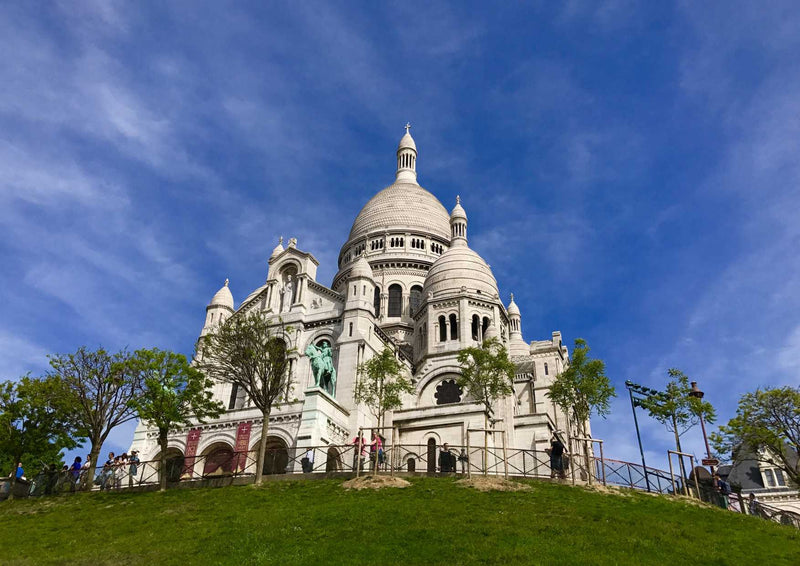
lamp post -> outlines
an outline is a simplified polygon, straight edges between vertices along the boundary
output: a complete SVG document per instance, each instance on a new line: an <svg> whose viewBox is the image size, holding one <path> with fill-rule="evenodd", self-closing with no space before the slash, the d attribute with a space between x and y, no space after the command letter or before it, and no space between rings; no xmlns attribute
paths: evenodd
<svg viewBox="0 0 800 566"><path fill-rule="evenodd" d="M633 393L634 389L637 389L637 393L641 387L628 380L624 383L629 391L637 438L639 446L642 462L644 475L647 491L651 492L643 448L639 429L637 416L635 411L636 401L634 398Z"/></svg>
<svg viewBox="0 0 800 566"><path fill-rule="evenodd" d="M702 410L699 410L699 417L708 459L713 460L710 449L706 432ZM704 392L699 389L697 382L693 381L691 384L692 389L689 393L689 396L702 400L704 396ZM711 474L714 475L715 469L713 465L710 465Z"/></svg>

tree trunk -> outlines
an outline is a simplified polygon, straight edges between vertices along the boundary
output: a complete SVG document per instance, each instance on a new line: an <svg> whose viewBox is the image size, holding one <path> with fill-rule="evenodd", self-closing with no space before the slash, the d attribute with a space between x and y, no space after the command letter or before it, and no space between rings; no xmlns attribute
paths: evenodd
<svg viewBox="0 0 800 566"><path fill-rule="evenodd" d="M16 478L17 470L18 465L21 460L21 455L14 455L13 462L13 469L11 473L9 494L7 500L14 500L14 492L15 486L17 482Z"/></svg>
<svg viewBox="0 0 800 566"><path fill-rule="evenodd" d="M167 483L167 449L168 441L167 430L159 430L159 443L161 452L160 457L159 482L159 490L162 492L166 491Z"/></svg>
<svg viewBox="0 0 800 566"><path fill-rule="evenodd" d="M485 412L484 417L485 417L484 422L484 475L486 476L488 473L488 412Z"/></svg>
<svg viewBox="0 0 800 566"><path fill-rule="evenodd" d="M99 455L102 444L98 439L90 439L91 449L90 447L89 462L89 466L83 479L81 489L88 491L92 489L96 467L99 459Z"/></svg>
<svg viewBox="0 0 800 566"><path fill-rule="evenodd" d="M680 453L679 455L679 460L682 477L682 483L687 496L689 495L688 486L686 483L688 479L685 468L683 457ZM682 453L678 429L677 421L675 416L673 413L672 417L674 436L675 434L676 446L677 452Z"/></svg>
<svg viewBox="0 0 800 566"><path fill-rule="evenodd" d="M592 482L593 469L592 471L589 451L589 447L590 443L584 440L582 441L586 470L587 470L588 482L591 486ZM580 434L582 438L587 438L585 427L585 422L580 424L580 421L577 425Z"/></svg>
<svg viewBox="0 0 800 566"><path fill-rule="evenodd" d="M257 467L255 477L255 485L259 485L261 483L263 475L263 469L265 461L266 448L268 435L270 410L262 411L262 418L263 418L261 434L261 439L259 446L257 457Z"/></svg>

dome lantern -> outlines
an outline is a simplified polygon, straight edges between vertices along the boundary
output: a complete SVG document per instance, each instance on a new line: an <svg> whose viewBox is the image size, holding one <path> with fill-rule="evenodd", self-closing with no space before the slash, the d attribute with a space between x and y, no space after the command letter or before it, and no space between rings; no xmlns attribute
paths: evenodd
<svg viewBox="0 0 800 566"><path fill-rule="evenodd" d="M397 164L396 181L399 182L403 181L407 182L416 183L417 176L416 169L416 165L417 151L415 143L409 131L411 127L410 122L405 125L406 131L399 144L397 152Z"/></svg>
<svg viewBox="0 0 800 566"><path fill-rule="evenodd" d="M467 216L465 211L460 202L460 196L456 196L456 204L452 211L450 216L451 236L451 246L463 245L467 245Z"/></svg>

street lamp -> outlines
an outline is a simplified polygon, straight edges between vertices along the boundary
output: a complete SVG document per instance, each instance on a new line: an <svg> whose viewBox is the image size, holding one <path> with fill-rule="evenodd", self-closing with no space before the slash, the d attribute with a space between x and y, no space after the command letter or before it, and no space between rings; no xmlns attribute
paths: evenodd
<svg viewBox="0 0 800 566"><path fill-rule="evenodd" d="M629 391L637 438L640 450L641 459L642 459L643 470L647 491L651 492L643 448L635 408L638 403L634 398L634 391L640 394L646 394L647 389L628 380L624 383Z"/></svg>
<svg viewBox="0 0 800 566"><path fill-rule="evenodd" d="M710 464L714 459L711 454L703 418L703 414L702 410L699 410L699 418L706 448L710 470L713 477L715 471L714 464ZM691 386L692 388L688 395L702 401L705 393L699 389L696 381L692 381Z"/></svg>

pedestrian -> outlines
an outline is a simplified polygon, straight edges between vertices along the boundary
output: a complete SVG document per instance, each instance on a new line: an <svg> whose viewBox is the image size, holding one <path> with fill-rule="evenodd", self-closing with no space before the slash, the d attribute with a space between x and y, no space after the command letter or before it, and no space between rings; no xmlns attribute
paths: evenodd
<svg viewBox="0 0 800 566"><path fill-rule="evenodd" d="M566 478L563 459L565 448L563 444L554 432L550 441L550 447L547 451L550 457L551 479L557 477L562 479Z"/></svg>
<svg viewBox="0 0 800 566"><path fill-rule="evenodd" d="M728 509L729 505L729 496L731 493L731 488L729 483L721 478L719 474L715 473L713 477L716 491L717 491L718 495L719 506L724 509Z"/></svg>
<svg viewBox="0 0 800 566"><path fill-rule="evenodd" d="M98 477L100 489L102 491L113 486L114 484L114 475L115 465L116 465L114 452L109 452L108 458L103 466L101 473Z"/></svg>
<svg viewBox="0 0 800 566"><path fill-rule="evenodd" d="M382 453L382 449L383 445L381 436L373 431L371 436L370 449L370 469L375 469L376 465L380 464L379 459Z"/></svg>
<svg viewBox="0 0 800 566"><path fill-rule="evenodd" d="M22 462L18 462L17 465L15 472L15 476L16 480L25 480L24 470L22 464Z"/></svg>
<svg viewBox="0 0 800 566"><path fill-rule="evenodd" d="M73 463L69 468L70 480L70 491L74 492L80 478L82 469L82 460L80 456L76 456Z"/></svg>
<svg viewBox="0 0 800 566"><path fill-rule="evenodd" d="M314 448L309 448L306 452L304 456L301 460L301 464L303 473L311 473L313 470L314 452Z"/></svg>
<svg viewBox="0 0 800 566"><path fill-rule="evenodd" d="M439 454L439 466L441 473L445 473L455 472L455 457L450 451L448 443L444 443Z"/></svg>
<svg viewBox="0 0 800 566"><path fill-rule="evenodd" d="M366 440L361 433L353 439L352 443L354 446L353 465L352 467L354 471L363 469L366 455L367 444Z"/></svg>
<svg viewBox="0 0 800 566"><path fill-rule="evenodd" d="M759 503L756 498L755 494L751 492L748 499L748 510L750 515L759 515Z"/></svg>
<svg viewBox="0 0 800 566"><path fill-rule="evenodd" d="M129 460L129 476L128 474L129 487L133 486L134 479L138 474L138 467L140 463L140 460L138 456L138 451L134 450L131 453Z"/></svg>

